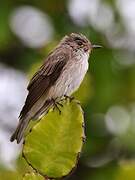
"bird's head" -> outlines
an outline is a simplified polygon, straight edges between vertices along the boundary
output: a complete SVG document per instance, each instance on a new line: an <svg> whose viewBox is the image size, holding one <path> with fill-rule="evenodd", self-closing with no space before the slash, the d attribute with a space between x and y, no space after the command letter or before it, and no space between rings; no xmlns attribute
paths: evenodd
<svg viewBox="0 0 135 180"><path fill-rule="evenodd" d="M86 53L90 53L92 49L99 48L102 46L98 45L92 45L92 44L84 35L76 33L71 33L71 34L64 37L62 41L62 43L68 44L69 46L73 48L73 50L77 51L80 50Z"/></svg>

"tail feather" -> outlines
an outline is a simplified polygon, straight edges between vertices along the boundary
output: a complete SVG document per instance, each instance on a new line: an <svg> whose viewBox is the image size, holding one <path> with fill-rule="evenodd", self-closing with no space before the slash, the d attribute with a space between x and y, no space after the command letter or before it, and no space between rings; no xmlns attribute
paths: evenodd
<svg viewBox="0 0 135 180"><path fill-rule="evenodd" d="M15 131L11 137L10 140L12 142L16 139L18 144L19 144L24 134L25 130L27 127L30 120L31 119L26 118L24 119L22 119L20 120L18 125Z"/></svg>
<svg viewBox="0 0 135 180"><path fill-rule="evenodd" d="M15 140L17 140L18 145L19 144L24 135L25 131L25 130L27 127L31 119L38 119L38 117L44 114L46 114L49 108L52 107L53 103L52 101L46 101L43 105L34 115L35 116L25 116L24 118L20 119L19 123L15 131L11 137L10 140L12 142Z"/></svg>

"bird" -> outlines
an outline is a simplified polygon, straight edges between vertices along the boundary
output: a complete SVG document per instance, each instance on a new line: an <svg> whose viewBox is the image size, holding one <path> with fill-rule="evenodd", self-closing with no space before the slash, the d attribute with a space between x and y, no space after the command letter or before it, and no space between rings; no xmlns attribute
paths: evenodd
<svg viewBox="0 0 135 180"><path fill-rule="evenodd" d="M79 87L84 78L89 66L88 60L92 50L96 48L100 48L100 45L92 45L86 36L80 33L70 33L69 35L65 35L56 47L50 53L44 61L43 64L34 75L30 81L27 88L28 92L25 103L20 113L19 118L19 122L17 127L15 131L11 137L10 140L12 143L15 139L19 145L24 135L26 129L28 125L31 120L37 119L48 112L48 110L52 105L56 104L56 100L61 98L65 96L66 97L70 97Z"/></svg>

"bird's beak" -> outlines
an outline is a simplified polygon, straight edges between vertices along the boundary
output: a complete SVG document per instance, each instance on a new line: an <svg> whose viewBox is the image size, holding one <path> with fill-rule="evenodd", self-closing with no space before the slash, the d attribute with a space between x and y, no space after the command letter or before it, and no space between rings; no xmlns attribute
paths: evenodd
<svg viewBox="0 0 135 180"><path fill-rule="evenodd" d="M103 47L100 45L95 45L95 44L91 46L93 50L94 49L101 48Z"/></svg>

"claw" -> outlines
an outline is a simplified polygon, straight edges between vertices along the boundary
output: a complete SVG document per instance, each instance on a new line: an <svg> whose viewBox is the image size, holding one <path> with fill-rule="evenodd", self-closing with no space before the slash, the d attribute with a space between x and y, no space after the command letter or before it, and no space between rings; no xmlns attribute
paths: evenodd
<svg viewBox="0 0 135 180"><path fill-rule="evenodd" d="M63 107L63 104L59 102L57 102L58 105L62 107Z"/></svg>
<svg viewBox="0 0 135 180"><path fill-rule="evenodd" d="M59 108L57 104L55 104L56 109L60 112L58 113L61 114L61 110Z"/></svg>
<svg viewBox="0 0 135 180"><path fill-rule="evenodd" d="M70 101L70 102L75 99L74 97L66 95L64 95L65 99L69 99Z"/></svg>
<svg viewBox="0 0 135 180"><path fill-rule="evenodd" d="M59 107L58 106L58 105L62 107L64 106L59 102L55 102L57 101L54 99L52 99L54 105L53 110L56 108L59 112L60 115L61 113L61 111Z"/></svg>

